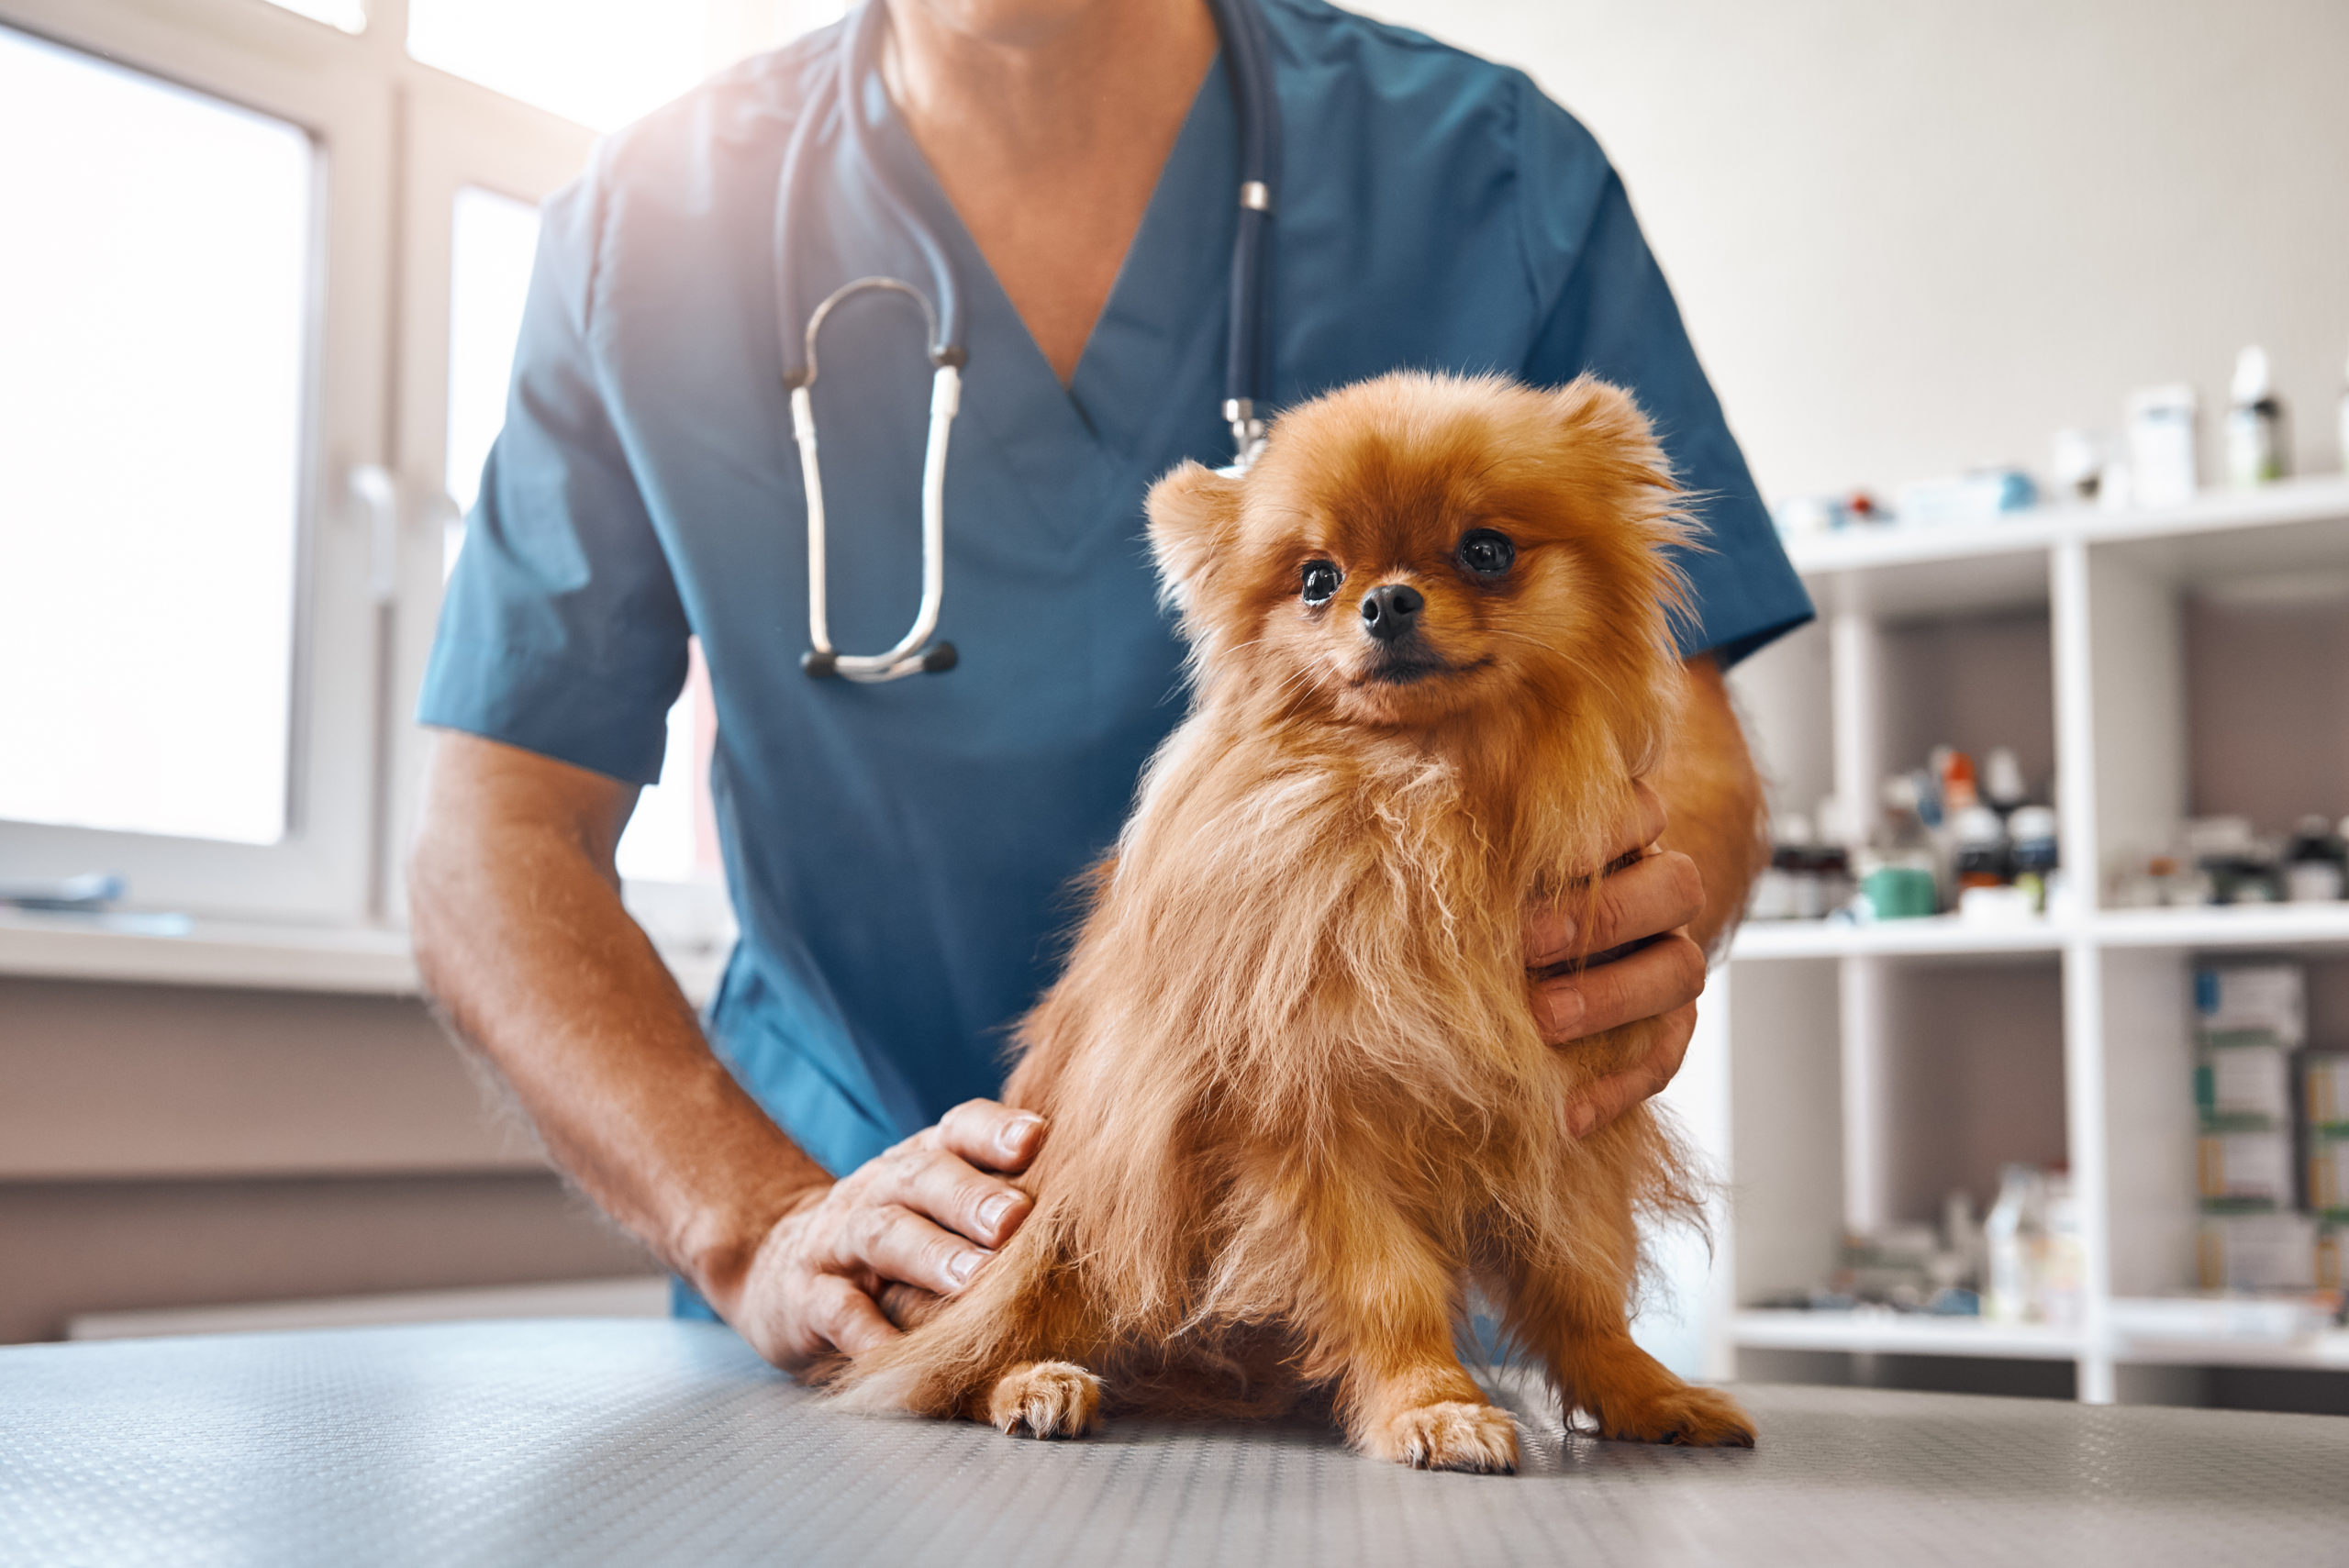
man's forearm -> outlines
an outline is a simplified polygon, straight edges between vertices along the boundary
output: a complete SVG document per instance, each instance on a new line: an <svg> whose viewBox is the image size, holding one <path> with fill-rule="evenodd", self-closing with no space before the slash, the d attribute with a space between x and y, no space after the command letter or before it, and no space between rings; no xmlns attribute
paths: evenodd
<svg viewBox="0 0 2349 1568"><path fill-rule="evenodd" d="M1709 956L1718 956L1742 916L1753 881L1768 860L1767 827L1762 785L1721 673L1709 654L1689 661L1687 704L1676 742L1650 783L1665 804L1668 822L1662 846L1688 855L1697 863L1704 884L1703 913L1689 927L1689 934Z"/></svg>
<svg viewBox="0 0 2349 1568"><path fill-rule="evenodd" d="M525 1107L557 1163L607 1212L647 1241L664 1262L721 1301L738 1284L762 1235L796 1195L828 1177L774 1126L711 1052L682 993L606 875L610 852L596 830L533 801L521 810L495 777L500 759L473 748L453 764L475 769L429 817L411 863L411 905L417 957L429 990L459 1034L490 1062Z"/></svg>

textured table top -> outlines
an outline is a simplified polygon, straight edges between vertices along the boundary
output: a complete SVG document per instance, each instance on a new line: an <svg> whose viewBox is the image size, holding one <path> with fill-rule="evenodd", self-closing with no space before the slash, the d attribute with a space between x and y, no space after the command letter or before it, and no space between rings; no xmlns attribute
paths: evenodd
<svg viewBox="0 0 2349 1568"><path fill-rule="evenodd" d="M2133 1408L1819 1388L1746 1388L1763 1439L1753 1451L1698 1451L1598 1442L1522 1408L1526 1469L1514 1478L1421 1473L1358 1458L1314 1427L1180 1427L1122 1421L1079 1443L1017 1441L981 1427L834 1413L762 1365L725 1329L680 1323L555 1321L328 1331L0 1349L0 1563L266 1563L919 1562L1118 1565L1186 1562L1476 1563L2120 1563L2349 1561L2349 1419Z"/></svg>

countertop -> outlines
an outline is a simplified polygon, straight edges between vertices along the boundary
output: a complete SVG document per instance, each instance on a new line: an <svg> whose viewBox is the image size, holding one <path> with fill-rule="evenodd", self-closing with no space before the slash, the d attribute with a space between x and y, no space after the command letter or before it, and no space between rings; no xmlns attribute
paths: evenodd
<svg viewBox="0 0 2349 1568"><path fill-rule="evenodd" d="M1074 1443L1016 1440L974 1425L840 1414L764 1367L726 1329L682 1322L559 1320L243 1335L0 1349L0 1562L50 1564L950 1562L954 1564L1344 1563L2009 1563L2315 1562L2349 1561L2349 1419L1801 1387L1743 1387L1762 1435L1754 1451L1702 1451L1610 1443L1569 1432L1512 1385L1527 1462L1513 1478L1422 1473L1360 1458L1313 1425L1192 1426L1122 1421Z"/></svg>

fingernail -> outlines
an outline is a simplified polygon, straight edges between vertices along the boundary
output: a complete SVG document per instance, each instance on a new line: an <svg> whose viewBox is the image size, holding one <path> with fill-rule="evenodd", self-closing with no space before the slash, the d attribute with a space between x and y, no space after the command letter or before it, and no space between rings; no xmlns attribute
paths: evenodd
<svg viewBox="0 0 2349 1568"><path fill-rule="evenodd" d="M1000 1136L1000 1145L1006 1152L1016 1156L1023 1151L1030 1141L1036 1129L1041 1126L1042 1118L1031 1114L1024 1114L1008 1122Z"/></svg>
<svg viewBox="0 0 2349 1568"><path fill-rule="evenodd" d="M992 1236L999 1231L1003 1220L1018 1200L1017 1195L1006 1193L985 1200L979 1212L980 1224Z"/></svg>
<svg viewBox="0 0 2349 1568"><path fill-rule="evenodd" d="M965 1284L986 1258L986 1254L978 1251L966 1250L958 1253L948 1264L948 1273L957 1286Z"/></svg>
<svg viewBox="0 0 2349 1568"><path fill-rule="evenodd" d="M1588 1106L1577 1106L1568 1112L1567 1126L1571 1137L1578 1140L1586 1136L1593 1129L1597 1120L1597 1111Z"/></svg>
<svg viewBox="0 0 2349 1568"><path fill-rule="evenodd" d="M1553 1032L1563 1032L1579 1026L1587 1008L1585 1000L1578 989L1553 989L1545 994L1544 1002L1550 1029Z"/></svg>

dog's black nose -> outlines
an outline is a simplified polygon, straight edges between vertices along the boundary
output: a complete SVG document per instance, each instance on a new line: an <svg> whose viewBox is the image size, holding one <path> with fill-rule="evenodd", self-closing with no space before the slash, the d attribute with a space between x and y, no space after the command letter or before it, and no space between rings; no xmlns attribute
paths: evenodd
<svg viewBox="0 0 2349 1568"><path fill-rule="evenodd" d="M1393 641L1414 630L1426 602L1420 591L1406 584L1387 584L1373 589L1362 600L1361 614L1369 635L1385 641Z"/></svg>

